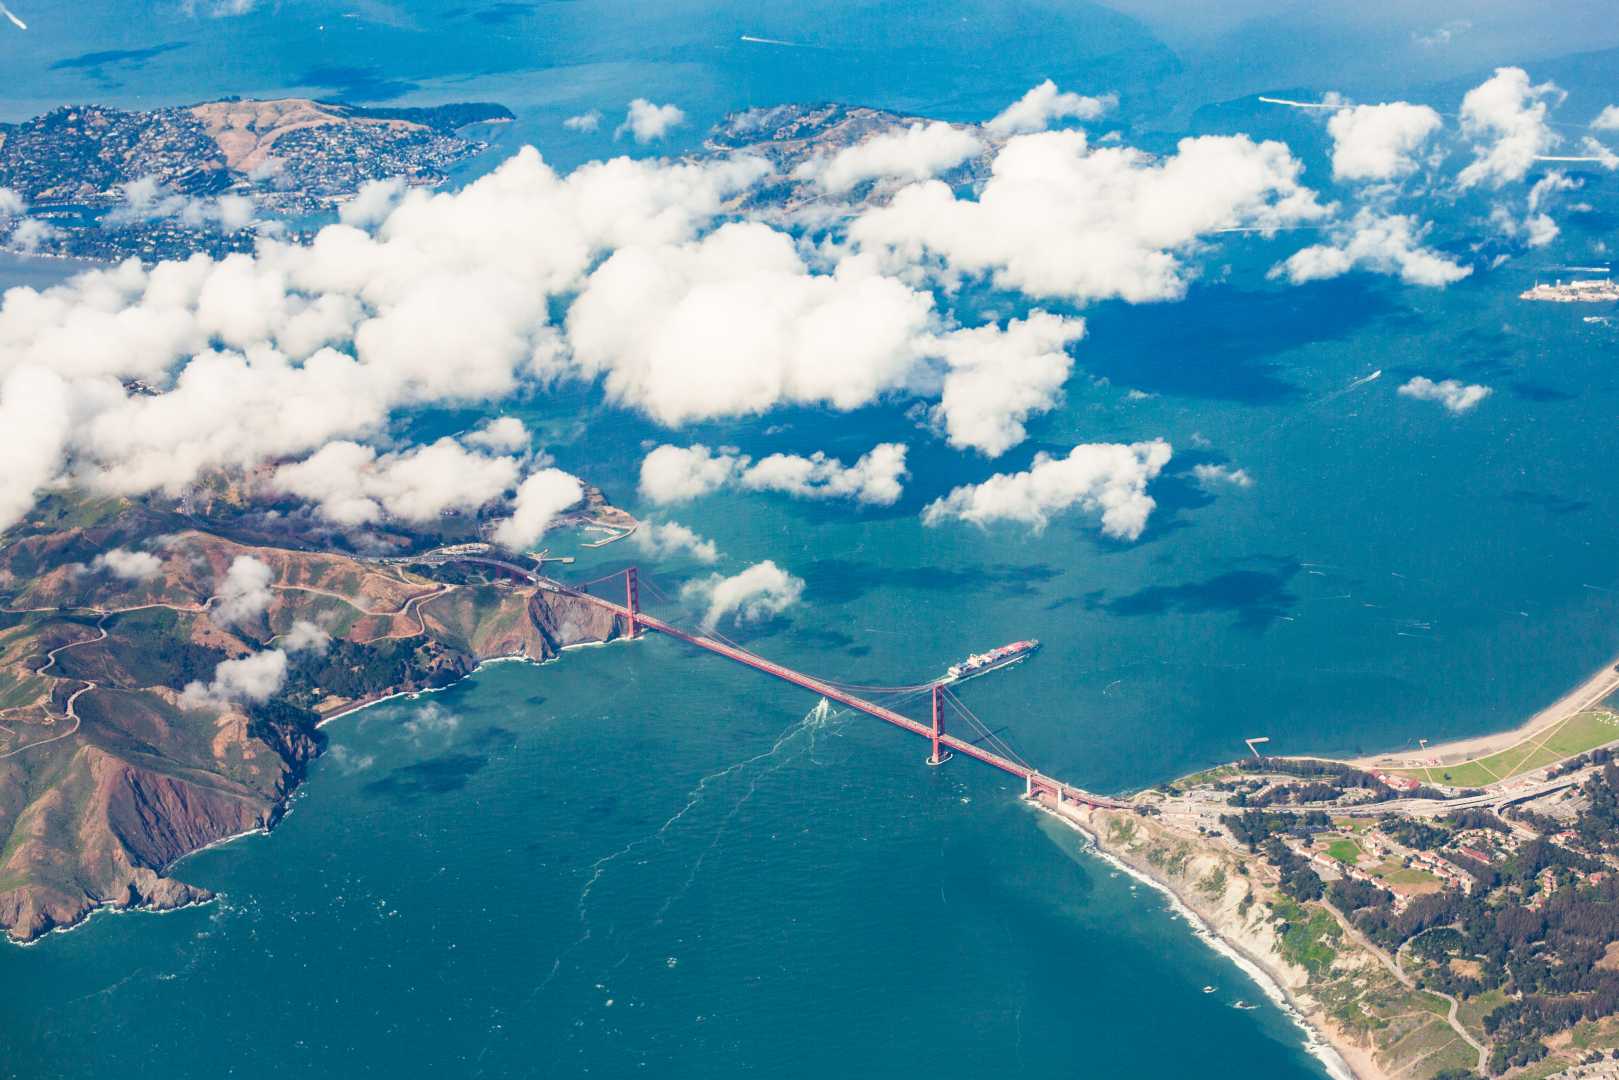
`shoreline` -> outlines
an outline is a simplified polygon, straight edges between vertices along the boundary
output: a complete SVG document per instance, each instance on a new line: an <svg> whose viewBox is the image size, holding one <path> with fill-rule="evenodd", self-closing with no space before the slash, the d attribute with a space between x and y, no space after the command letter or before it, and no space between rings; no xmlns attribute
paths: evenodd
<svg viewBox="0 0 1619 1080"><path fill-rule="evenodd" d="M507 654L480 659L475 666L453 681L442 686L391 692L366 701L353 702L322 718L315 725L317 730L338 719L399 698L413 699L424 695L444 692L472 677L486 666L507 663L521 663L541 667L560 661L563 652L580 649L606 647L620 640L632 640L625 638L615 638L610 641L597 641L582 642L561 646L557 656L539 659L520 654Z"/></svg>
<svg viewBox="0 0 1619 1080"><path fill-rule="evenodd" d="M1380 1074L1358 1072L1350 1062L1349 1057L1359 1057L1358 1048L1349 1048L1349 1054L1325 1030L1313 1023L1297 998L1265 964L1237 943L1227 938L1205 917L1194 908L1175 886L1147 868L1138 866L1106 846L1099 835L1087 823L1044 803L1032 803L1035 808L1081 836L1087 852L1162 895L1168 902L1169 911L1184 920L1196 938L1251 979L1261 991L1304 1034L1304 1050L1320 1062L1327 1074L1335 1080L1368 1080Z"/></svg>
<svg viewBox="0 0 1619 1080"><path fill-rule="evenodd" d="M1425 749L1404 748L1350 758L1328 758L1361 768L1379 767L1418 768L1433 764L1453 765L1463 761L1485 757L1513 748L1574 715L1597 705L1607 697L1619 691L1619 654L1549 704L1538 710L1516 726L1496 733L1461 738L1430 745Z"/></svg>
<svg viewBox="0 0 1619 1080"><path fill-rule="evenodd" d="M1224 927L1217 911L1206 915L1192 898L1154 868L1104 840L1093 809L1055 807L1034 800L1033 807L1079 836L1083 851L1163 896L1170 916L1182 918L1195 938L1243 973L1302 1034L1302 1047L1333 1080L1384 1080L1388 1073L1377 1065L1371 1051L1353 1043L1318 1016L1320 1010L1305 1004L1290 986L1285 968L1278 969L1276 958L1265 959L1263 943L1251 949L1238 937L1253 927ZM1619 658L1615 658L1517 727L1505 732L1429 747L1424 754L1478 753L1480 747L1501 749L1521 742L1619 691ZM414 699L453 688L489 665L516 662L540 666L559 661L569 649L605 647L630 637L573 643L544 658L509 653L480 659L468 671L442 686L388 692L367 700L352 702L317 720L316 727L399 698ZM81 919L27 941L6 939L23 947L38 944L53 934L66 933L88 924L98 914L136 912L163 913L211 904L219 896L209 895L170 907L145 902L124 906L102 903L87 911ZM273 823L217 839L183 855L158 870L160 876L192 856L254 834L270 835ZM1358 765L1388 765L1392 755L1347 759ZM275 820L290 812L294 792L288 793Z"/></svg>
<svg viewBox="0 0 1619 1080"><path fill-rule="evenodd" d="M104 901L88 909L80 919L70 924L54 926L49 930L29 940L18 940L8 934L0 935L0 939L17 948L31 948L42 944L55 935L68 934L88 925L99 916L108 915L142 914L152 916L160 916L212 905L218 898L217 894L210 894L205 898L192 899L184 903L168 906L156 906L145 903L120 907L110 901ZM206 849L258 832L268 833L266 829L253 829L209 844L175 860L175 864Z"/></svg>
<svg viewBox="0 0 1619 1080"><path fill-rule="evenodd" d="M541 660L518 654L496 656L483 659L459 678L443 686L392 692L367 701L353 703L319 720L315 726L317 731L332 721L399 698L411 698L447 690L474 676L487 665L518 662L538 667L559 661L562 653L572 649L604 647L620 639L582 642L560 647L558 655ZM0 936L6 942L20 948L34 947L55 935L70 933L87 925L99 914L162 914L208 905L219 898L212 894L208 898L195 900L179 905L164 907L145 902L121 906L105 901L87 910L81 918L69 924L56 926L32 939L20 940L7 933ZM296 788L285 796L272 825L252 828L214 840L182 855L155 871L161 876L188 859L205 851L254 835L271 836L275 825L292 812Z"/></svg>

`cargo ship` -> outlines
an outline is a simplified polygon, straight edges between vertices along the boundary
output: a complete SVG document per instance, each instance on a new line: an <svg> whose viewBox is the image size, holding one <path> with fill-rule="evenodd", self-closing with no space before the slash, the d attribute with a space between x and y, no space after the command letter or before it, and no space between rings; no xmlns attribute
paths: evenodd
<svg viewBox="0 0 1619 1080"><path fill-rule="evenodd" d="M943 682L958 682L996 670L1021 661L1038 649L1040 643L1036 640L1022 640L982 653L970 655L964 660L948 668Z"/></svg>

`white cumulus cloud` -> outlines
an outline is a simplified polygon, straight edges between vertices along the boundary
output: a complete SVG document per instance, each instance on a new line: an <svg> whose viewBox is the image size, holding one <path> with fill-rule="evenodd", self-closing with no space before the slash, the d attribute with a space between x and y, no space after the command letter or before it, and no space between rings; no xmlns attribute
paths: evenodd
<svg viewBox="0 0 1619 1080"><path fill-rule="evenodd" d="M687 501L709 494L727 484L736 475L742 460L735 454L724 450L714 451L702 443L683 448L666 444L653 449L643 460L640 471L639 490L643 497L659 505Z"/></svg>
<svg viewBox="0 0 1619 1080"><path fill-rule="evenodd" d="M1251 475L1244 469L1221 465L1204 463L1195 465L1192 470L1193 477L1199 485L1208 490L1226 487L1249 488L1253 483Z"/></svg>
<svg viewBox="0 0 1619 1080"><path fill-rule="evenodd" d="M530 449L532 439L526 425L517 417L505 416L488 420L473 431L460 437L462 444L495 453L519 453Z"/></svg>
<svg viewBox="0 0 1619 1080"><path fill-rule="evenodd" d="M582 483L575 477L557 468L544 468L528 476L518 488L513 503L513 514L497 526L492 535L494 542L509 549L520 550L531 546L550 528L556 517L581 501L584 493Z"/></svg>
<svg viewBox="0 0 1619 1080"><path fill-rule="evenodd" d="M272 602L273 594L270 587L275 575L266 563L250 555L239 555L234 558L225 575L216 588L216 594L209 610L213 621L223 626L237 625L255 619L266 611Z"/></svg>
<svg viewBox="0 0 1619 1080"><path fill-rule="evenodd" d="M681 590L682 599L707 604L701 623L704 630L711 631L729 617L740 623L761 621L779 614L799 601L804 589L804 582L781 568L773 561L768 560L752 565L735 575L725 576L717 573L688 583Z"/></svg>
<svg viewBox="0 0 1619 1080"><path fill-rule="evenodd" d="M615 131L614 138L629 134L637 144L645 144L663 139L671 129L684 123L686 114L674 104L658 105L644 98L636 98L629 104L625 119Z"/></svg>
<svg viewBox="0 0 1619 1080"><path fill-rule="evenodd" d="M21 366L0 377L0 457L6 464L0 471L0 530L8 529L24 517L33 506L37 492L57 476L61 457L68 441L73 420L72 394L69 385L54 372L37 366Z"/></svg>
<svg viewBox="0 0 1619 1080"><path fill-rule="evenodd" d="M1120 298L1133 302L1179 299L1193 273L1182 261L1217 230L1237 228L1271 229L1320 219L1329 212L1299 180L1303 168L1282 142L1255 142L1244 136L1205 136L1180 140L1175 153L1161 159L1124 146L1091 147L1081 130L1026 134L1012 139L996 157L990 175L976 198L960 197L939 180L903 188L888 206L870 208L850 225L850 236L858 246L881 254L889 267L906 268L934 260L947 279L987 275L997 287L1019 290L1035 298L1060 297L1078 301Z"/></svg>
<svg viewBox="0 0 1619 1080"><path fill-rule="evenodd" d="M956 167L983 151L984 143L969 130L943 122L922 123L917 122L904 129L884 132L830 155L812 158L793 171L798 179L813 179L820 188L832 194L841 194L866 181L880 178L901 181L915 181L932 177Z"/></svg>
<svg viewBox="0 0 1619 1080"><path fill-rule="evenodd" d="M608 395L671 427L695 420L759 413L784 404L824 404L843 411L865 405L911 378L934 321L932 296L878 273L867 259L843 259L832 274L810 273L789 236L758 223L732 223L693 243L621 248L592 274L566 317L575 362L588 377L602 376Z"/></svg>
<svg viewBox="0 0 1619 1080"><path fill-rule="evenodd" d="M468 451L452 438L444 437L431 444L399 452L379 454L374 448L347 441L331 442L305 460L277 468L271 481L277 489L316 503L323 517L349 527L376 523L386 516L417 524L433 521L448 511L472 512L499 497L516 482L519 467L513 459Z"/></svg>
<svg viewBox="0 0 1619 1080"><path fill-rule="evenodd" d="M1046 130L1053 121L1068 119L1085 120L1098 119L1117 105L1117 95L1109 94L1099 97L1090 97L1071 92L1061 92L1052 80L1048 79L1028 90L1021 98L985 124L986 131L995 136L1003 137Z"/></svg>
<svg viewBox="0 0 1619 1080"><path fill-rule="evenodd" d="M1422 245L1429 229L1408 215L1390 214L1365 206L1349 221L1334 229L1331 243L1311 245L1298 251L1270 270L1270 277L1285 277L1294 284L1334 278L1356 269L1396 276L1408 284L1441 287L1466 278L1472 269L1437 251Z"/></svg>
<svg viewBox="0 0 1619 1080"><path fill-rule="evenodd" d="M94 571L104 570L120 579L131 581L142 581L151 579L161 571L163 561L152 553L133 551L122 548L112 548L96 556L89 566Z"/></svg>
<svg viewBox="0 0 1619 1080"><path fill-rule="evenodd" d="M1431 107L1403 102L1346 107L1335 113L1327 123L1334 145L1332 159L1334 177L1341 180L1392 180L1411 173L1417 166L1415 157L1429 139L1443 125L1440 115Z"/></svg>
<svg viewBox="0 0 1619 1080"><path fill-rule="evenodd" d="M642 522L631 537L631 542L641 551L654 558L669 558L684 554L698 562L711 565L719 560L720 553L714 541L704 538L688 527L677 522Z"/></svg>
<svg viewBox="0 0 1619 1080"><path fill-rule="evenodd" d="M907 449L902 443L878 444L849 467L819 451L807 456L777 453L769 455L740 473L740 483L746 489L783 492L802 498L852 498L859 502L877 505L893 505L903 494L903 478L908 475L905 463Z"/></svg>
<svg viewBox="0 0 1619 1080"><path fill-rule="evenodd" d="M727 450L716 451L700 443L684 448L668 445L657 447L643 459L639 491L652 502L666 504L690 500L733 484L749 490L781 492L803 498L849 498L868 504L891 505L902 496L907 448L903 444L887 443L878 445L849 466L819 451L807 456L774 452L755 463L750 457Z"/></svg>
<svg viewBox="0 0 1619 1080"><path fill-rule="evenodd" d="M371 231L334 223L307 242L260 241L255 253L141 264L136 260L87 272L51 289L13 288L0 301L0 444L8 465L0 479L0 521L9 525L30 506L36 489L65 477L107 493L180 492L205 472L304 457L335 441L359 442L381 433L398 410L435 404L468 405L499 399L575 371L551 314L607 252L631 244L679 244L704 232L732 194L763 177L769 167L754 159L678 162L597 161L562 177L526 148L458 192L410 189ZM136 378L157 392L130 392L119 384Z"/></svg>
<svg viewBox="0 0 1619 1080"><path fill-rule="evenodd" d="M237 659L221 661L216 666L212 680L207 684L197 681L190 682L181 693L181 706L196 709L221 706L235 702L256 703L266 701L285 685L287 670L287 654L281 649L269 649Z"/></svg>
<svg viewBox="0 0 1619 1080"><path fill-rule="evenodd" d="M323 656L330 646L331 636L324 628L309 620L299 619L294 621L290 630L280 638L281 646L286 652L297 652L308 651Z"/></svg>
<svg viewBox="0 0 1619 1080"><path fill-rule="evenodd" d="M603 116L600 110L592 109L584 113L570 116L563 120L563 126L570 131L581 132L593 132L599 129Z"/></svg>
<svg viewBox="0 0 1619 1080"><path fill-rule="evenodd" d="M994 325L959 330L940 336L935 348L947 367L938 404L932 413L943 425L949 442L954 447L975 449L994 458L1026 438L1025 422L1032 415L1050 410L1058 401L1073 364L1066 348L1084 335L1083 319L1059 317L1036 309L1024 320L1011 320L1003 331Z"/></svg>
<svg viewBox="0 0 1619 1080"><path fill-rule="evenodd" d="M153 177L143 177L124 186L122 201L100 218L102 225L119 226L155 220L176 219L187 227L198 228L216 225L226 232L236 232L253 223L256 209L251 199L238 195L223 195L213 199L191 196L170 190Z"/></svg>
<svg viewBox="0 0 1619 1080"><path fill-rule="evenodd" d="M1531 249L1547 246L1560 234L1560 228L1549 214L1535 208L1544 199L1532 191L1529 201L1529 211L1520 218L1506 205L1498 204L1492 207L1489 220L1501 236L1510 240L1520 241ZM1537 192L1542 184L1536 184ZM1553 172L1552 176L1561 175Z"/></svg>
<svg viewBox="0 0 1619 1080"><path fill-rule="evenodd" d="M1581 141L1581 148L1586 156L1590 157L1601 167L1611 172L1619 169L1619 155L1593 136L1584 136Z"/></svg>
<svg viewBox="0 0 1619 1080"><path fill-rule="evenodd" d="M1564 93L1552 82L1534 85L1521 67L1499 67L1490 79L1467 92L1461 105L1461 125L1464 135L1474 140L1474 159L1457 175L1458 186L1465 189L1484 183L1496 188L1524 178L1538 156L1547 155L1560 142L1547 121L1550 105L1561 102Z"/></svg>
<svg viewBox="0 0 1619 1080"><path fill-rule="evenodd" d="M1076 507L1087 514L1099 514L1103 534L1119 539L1134 540L1140 536L1156 503L1146 489L1172 457L1172 447L1163 439L1132 444L1079 444L1062 459L1039 453L1027 471L994 476L980 484L958 487L926 508L923 517L926 525L937 525L950 520L960 520L983 526L999 522L1020 523L1041 531L1056 514Z"/></svg>
<svg viewBox="0 0 1619 1080"><path fill-rule="evenodd" d="M1398 394L1412 399L1437 402L1453 414L1460 414L1471 410L1492 393L1491 388L1480 384L1464 384L1452 378L1437 382L1418 375L1398 388Z"/></svg>
<svg viewBox="0 0 1619 1080"><path fill-rule="evenodd" d="M401 176L383 179L369 180L360 185L355 195L339 208L339 220L344 224L362 228L374 227L386 219L393 210L406 189L406 183Z"/></svg>

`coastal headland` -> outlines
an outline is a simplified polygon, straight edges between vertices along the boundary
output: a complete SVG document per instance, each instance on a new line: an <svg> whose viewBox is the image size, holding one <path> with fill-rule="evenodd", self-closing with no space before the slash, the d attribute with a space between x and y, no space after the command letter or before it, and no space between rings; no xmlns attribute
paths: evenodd
<svg viewBox="0 0 1619 1080"><path fill-rule="evenodd" d="M620 620L598 607L481 573L413 563L410 559L310 550L291 535L277 535L281 517L225 499L182 512L161 500L100 500L70 494L54 497L0 549L0 925L13 941L27 942L107 908L172 908L207 900L209 894L167 875L177 860L222 840L273 826L325 740L318 729L326 720L391 696L445 686L494 658L550 659L570 645L610 640L624 632ZM577 523L628 520L592 490L572 514Z"/></svg>
<svg viewBox="0 0 1619 1080"><path fill-rule="evenodd" d="M1085 834L1101 855L1168 894L1210 944L1226 953L1311 1032L1311 1046L1331 1073L1362 1078L1587 1075L1579 1070L1610 1067L1619 1049L1619 974L1609 962L1619 897L1619 770L1613 763L1619 732L1605 703L1619 686L1619 658L1509 732L1354 760L1250 757L1138 793L1125 810L1039 800L1040 809Z"/></svg>

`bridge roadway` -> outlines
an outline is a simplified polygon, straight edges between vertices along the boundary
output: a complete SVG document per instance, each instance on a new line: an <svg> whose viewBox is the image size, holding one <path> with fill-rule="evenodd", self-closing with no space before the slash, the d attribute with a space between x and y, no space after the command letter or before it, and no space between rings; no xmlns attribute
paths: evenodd
<svg viewBox="0 0 1619 1080"><path fill-rule="evenodd" d="M550 591L558 592L603 607L631 624L656 631L753 668L874 717L928 740L933 738L932 728L908 717L825 682L769 660L751 652L704 635L691 633L656 617L575 588L511 562L486 556L461 555L421 560L437 562L473 562L497 567ZM1051 778L1031 768L946 732L939 735L940 745L1024 780L1028 797L1058 803L1078 803L1096 807L1123 809L1130 805L1095 794Z"/></svg>

